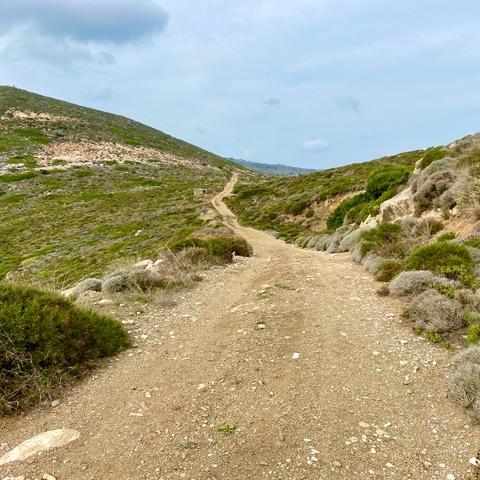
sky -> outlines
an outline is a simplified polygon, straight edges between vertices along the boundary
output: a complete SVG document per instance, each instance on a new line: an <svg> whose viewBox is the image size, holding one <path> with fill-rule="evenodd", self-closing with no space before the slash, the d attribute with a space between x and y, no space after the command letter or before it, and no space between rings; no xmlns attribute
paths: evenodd
<svg viewBox="0 0 480 480"><path fill-rule="evenodd" d="M472 0L295 0L2 0L0 23L0 84L15 86L46 95L130 117L223 156L270 163L281 163L318 169L376 158L381 156L442 144L480 130L480 1Z"/></svg>

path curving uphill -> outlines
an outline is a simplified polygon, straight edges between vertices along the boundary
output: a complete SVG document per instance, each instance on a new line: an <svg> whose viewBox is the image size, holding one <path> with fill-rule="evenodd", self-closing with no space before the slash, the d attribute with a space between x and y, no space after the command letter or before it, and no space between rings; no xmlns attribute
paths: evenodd
<svg viewBox="0 0 480 480"><path fill-rule="evenodd" d="M120 356L68 394L56 409L37 410L24 416L0 420L0 454L42 431L63 428L76 429L82 437L66 446L0 468L0 478L10 475L24 475L26 479L40 478L46 472L61 480L79 479L130 480L137 479L244 480L426 479L469 479L469 460L479 447L479 428L470 426L467 419L445 396L445 384L452 353L433 346L401 325L401 302L375 295L379 285L345 254L335 255L300 249L253 229L240 226L222 199L233 191L236 176L212 202L229 226L251 243L256 254L251 259L240 259L229 268L212 270L198 288L180 295L176 306L146 306L144 312L107 306L104 310L125 320L134 317L138 348Z"/></svg>

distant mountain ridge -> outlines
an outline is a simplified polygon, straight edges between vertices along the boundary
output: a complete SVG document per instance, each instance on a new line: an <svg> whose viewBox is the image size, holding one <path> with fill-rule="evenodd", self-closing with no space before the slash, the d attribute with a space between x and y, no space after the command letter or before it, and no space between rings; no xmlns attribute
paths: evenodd
<svg viewBox="0 0 480 480"><path fill-rule="evenodd" d="M231 160L243 166L255 171L266 174L274 176L283 177L296 176L315 172L316 170L290 166L281 164L269 164L257 162L253 162L245 160L231 158Z"/></svg>

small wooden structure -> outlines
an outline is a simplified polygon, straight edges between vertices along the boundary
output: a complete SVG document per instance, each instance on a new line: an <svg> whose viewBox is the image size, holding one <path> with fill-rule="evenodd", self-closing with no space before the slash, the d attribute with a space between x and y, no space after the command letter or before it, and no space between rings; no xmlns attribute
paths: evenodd
<svg viewBox="0 0 480 480"><path fill-rule="evenodd" d="M195 188L194 191L194 195L197 196L202 196L207 194L207 189L205 188Z"/></svg>

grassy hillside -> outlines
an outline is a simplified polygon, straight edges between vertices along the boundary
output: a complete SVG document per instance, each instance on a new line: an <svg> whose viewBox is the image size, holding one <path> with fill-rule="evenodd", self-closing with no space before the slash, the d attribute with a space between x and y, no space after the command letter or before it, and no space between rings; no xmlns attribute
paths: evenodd
<svg viewBox="0 0 480 480"><path fill-rule="evenodd" d="M424 151L418 150L376 160L369 162L354 164L291 178L257 180L253 181L245 178L238 184L235 190L235 196L229 199L229 204L238 215L243 223L265 230L275 230L283 239L292 240L304 232L319 231L326 229L326 220L329 215L345 196L353 195L366 189L368 177L377 169L383 166L393 164L402 166L409 172L413 171L415 163L424 155Z"/></svg>
<svg viewBox="0 0 480 480"><path fill-rule="evenodd" d="M74 105L9 87L0 87L0 256L0 279L8 275L16 280L57 287L67 286L87 276L102 276L114 263L154 256L167 245L186 237L195 230L208 224L205 215L209 208L209 198L223 187L229 176L233 164L215 155L126 118ZM61 159L51 159L48 169L39 167L36 155L42 148L65 142L74 154L86 143L114 142L108 151L113 159L104 158L100 163L71 164ZM164 162L161 158L137 157L146 148L175 156L181 163ZM128 159L115 160L116 149L121 149L128 145ZM207 188L207 196L194 197L194 188Z"/></svg>
<svg viewBox="0 0 480 480"><path fill-rule="evenodd" d="M32 93L12 87L0 86L0 117L3 117L0 123L0 157L9 158L15 155L23 155L32 154L36 147L53 142L89 140L99 142L118 142L125 145L147 147L182 157L193 158L199 161L222 168L236 166L231 162L183 141L179 140L160 131L124 117L80 106ZM39 119L10 117L5 113L12 109L47 114L55 116L50 122Z"/></svg>
<svg viewBox="0 0 480 480"><path fill-rule="evenodd" d="M279 164L269 164L256 162L252 162L244 160L238 159L231 159L235 162L241 165L250 169L267 175L279 177L287 177L301 175L313 172L316 170L302 168Z"/></svg>

